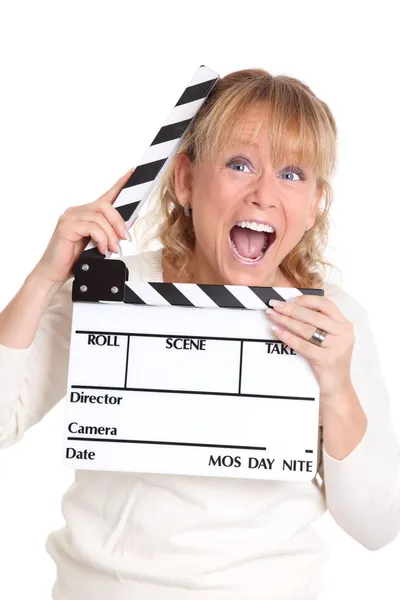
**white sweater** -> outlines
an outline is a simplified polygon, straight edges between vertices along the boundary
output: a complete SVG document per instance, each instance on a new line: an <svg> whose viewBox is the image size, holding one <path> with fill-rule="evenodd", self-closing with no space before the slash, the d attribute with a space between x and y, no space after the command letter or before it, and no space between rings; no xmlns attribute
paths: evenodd
<svg viewBox="0 0 400 600"><path fill-rule="evenodd" d="M59 600L246 600L255 598L269 600L313 600L319 596L323 578L321 570L328 556L327 549L311 524L328 509L340 527L367 548L376 550L392 541L400 530L400 451L390 418L388 397L366 313L355 300L337 285L328 284L324 292L355 325L356 341L352 363L352 381L368 419L367 431L359 444L344 460L338 461L329 456L321 443L319 455L319 475L311 482L286 482L76 470L75 481L62 500L65 527L50 534L46 547L57 566L57 580L53 589L53 598ZM56 293L43 317L32 345L25 350L0 346L0 447L6 447L18 441L27 429L42 418L66 393L72 306L71 297L72 279ZM148 260L138 255L124 258L131 277L149 281L162 281L160 251L146 253ZM8 483L1 482L4 494Z"/></svg>

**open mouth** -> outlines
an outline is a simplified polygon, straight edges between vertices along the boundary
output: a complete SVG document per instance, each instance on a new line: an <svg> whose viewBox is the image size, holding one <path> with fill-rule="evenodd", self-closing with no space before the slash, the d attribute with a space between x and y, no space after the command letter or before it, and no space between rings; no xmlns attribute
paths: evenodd
<svg viewBox="0 0 400 600"><path fill-rule="evenodd" d="M237 258L242 262L249 264L253 264L261 261L269 249L273 244L276 238L275 228L268 224L254 221L240 221L231 228L229 235L232 249Z"/></svg>

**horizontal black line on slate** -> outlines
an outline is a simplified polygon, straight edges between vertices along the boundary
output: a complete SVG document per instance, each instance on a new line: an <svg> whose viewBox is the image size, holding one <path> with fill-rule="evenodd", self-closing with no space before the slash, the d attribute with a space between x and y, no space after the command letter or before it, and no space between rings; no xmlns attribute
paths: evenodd
<svg viewBox="0 0 400 600"><path fill-rule="evenodd" d="M308 397L284 396L269 395L238 393L234 393L207 391L179 390L158 389L144 388L132 388L112 386L100 386L78 385L72 385L69 387L76 389L89 389L112 390L125 391L144 392L167 393L184 394L207 395L238 397L252 397L256 398L279 399L309 401L314 401L316 398Z"/></svg>
<svg viewBox="0 0 400 600"><path fill-rule="evenodd" d="M198 447L221 448L266 451L266 447L232 445L220 444L188 443L190 442L170 442L164 441L142 440L119 439L103 438L92 438L83 436L81 437L73 436L75 437L69 436L66 440L77 441L104 442L141 444L164 445L175 446Z"/></svg>
<svg viewBox="0 0 400 600"><path fill-rule="evenodd" d="M105 331L83 330L76 330L75 334L86 334L109 335L123 335L137 337L179 338L188 339L214 340L219 341L236 341L269 343L286 344L280 340L274 339L264 339L242 338L234 338L218 336L191 335L167 334L143 333L120 332L116 331Z"/></svg>

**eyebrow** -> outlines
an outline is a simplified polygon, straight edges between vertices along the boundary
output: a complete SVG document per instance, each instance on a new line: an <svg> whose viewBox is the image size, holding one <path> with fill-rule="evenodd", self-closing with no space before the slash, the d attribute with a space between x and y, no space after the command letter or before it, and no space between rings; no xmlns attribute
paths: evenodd
<svg viewBox="0 0 400 600"><path fill-rule="evenodd" d="M249 140L243 139L238 137L234 137L228 142L231 144L236 144L246 146L253 147L260 152L261 152L261 150L260 146L256 143ZM294 164L298 164L303 169L307 171L308 167L304 165L300 165L300 163L296 160L295 159L291 160L290 159L286 161L287 165L289 165L293 166Z"/></svg>

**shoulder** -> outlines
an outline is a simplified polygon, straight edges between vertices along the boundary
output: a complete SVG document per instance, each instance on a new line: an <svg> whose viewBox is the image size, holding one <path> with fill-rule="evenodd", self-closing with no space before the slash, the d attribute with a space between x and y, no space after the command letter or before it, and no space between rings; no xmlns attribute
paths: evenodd
<svg viewBox="0 0 400 600"><path fill-rule="evenodd" d="M352 358L352 376L360 375L364 379L367 369L372 373L376 367L380 363L380 359L376 345L375 334L366 308L355 298L340 286L335 284L331 284L325 288L325 296L335 303L337 307L348 321L352 324L355 338L354 348Z"/></svg>
<svg viewBox="0 0 400 600"><path fill-rule="evenodd" d="M144 281L162 281L162 266L161 257L162 253L161 248L157 250L141 252L134 255L126 256L122 258L128 269L129 273L129 280Z"/></svg>
<svg viewBox="0 0 400 600"><path fill-rule="evenodd" d="M366 311L363 305L354 297L341 286L333 283L327 283L324 287L325 297L329 298L338 308L343 314L347 318L351 321L354 322L362 320L366 317Z"/></svg>

